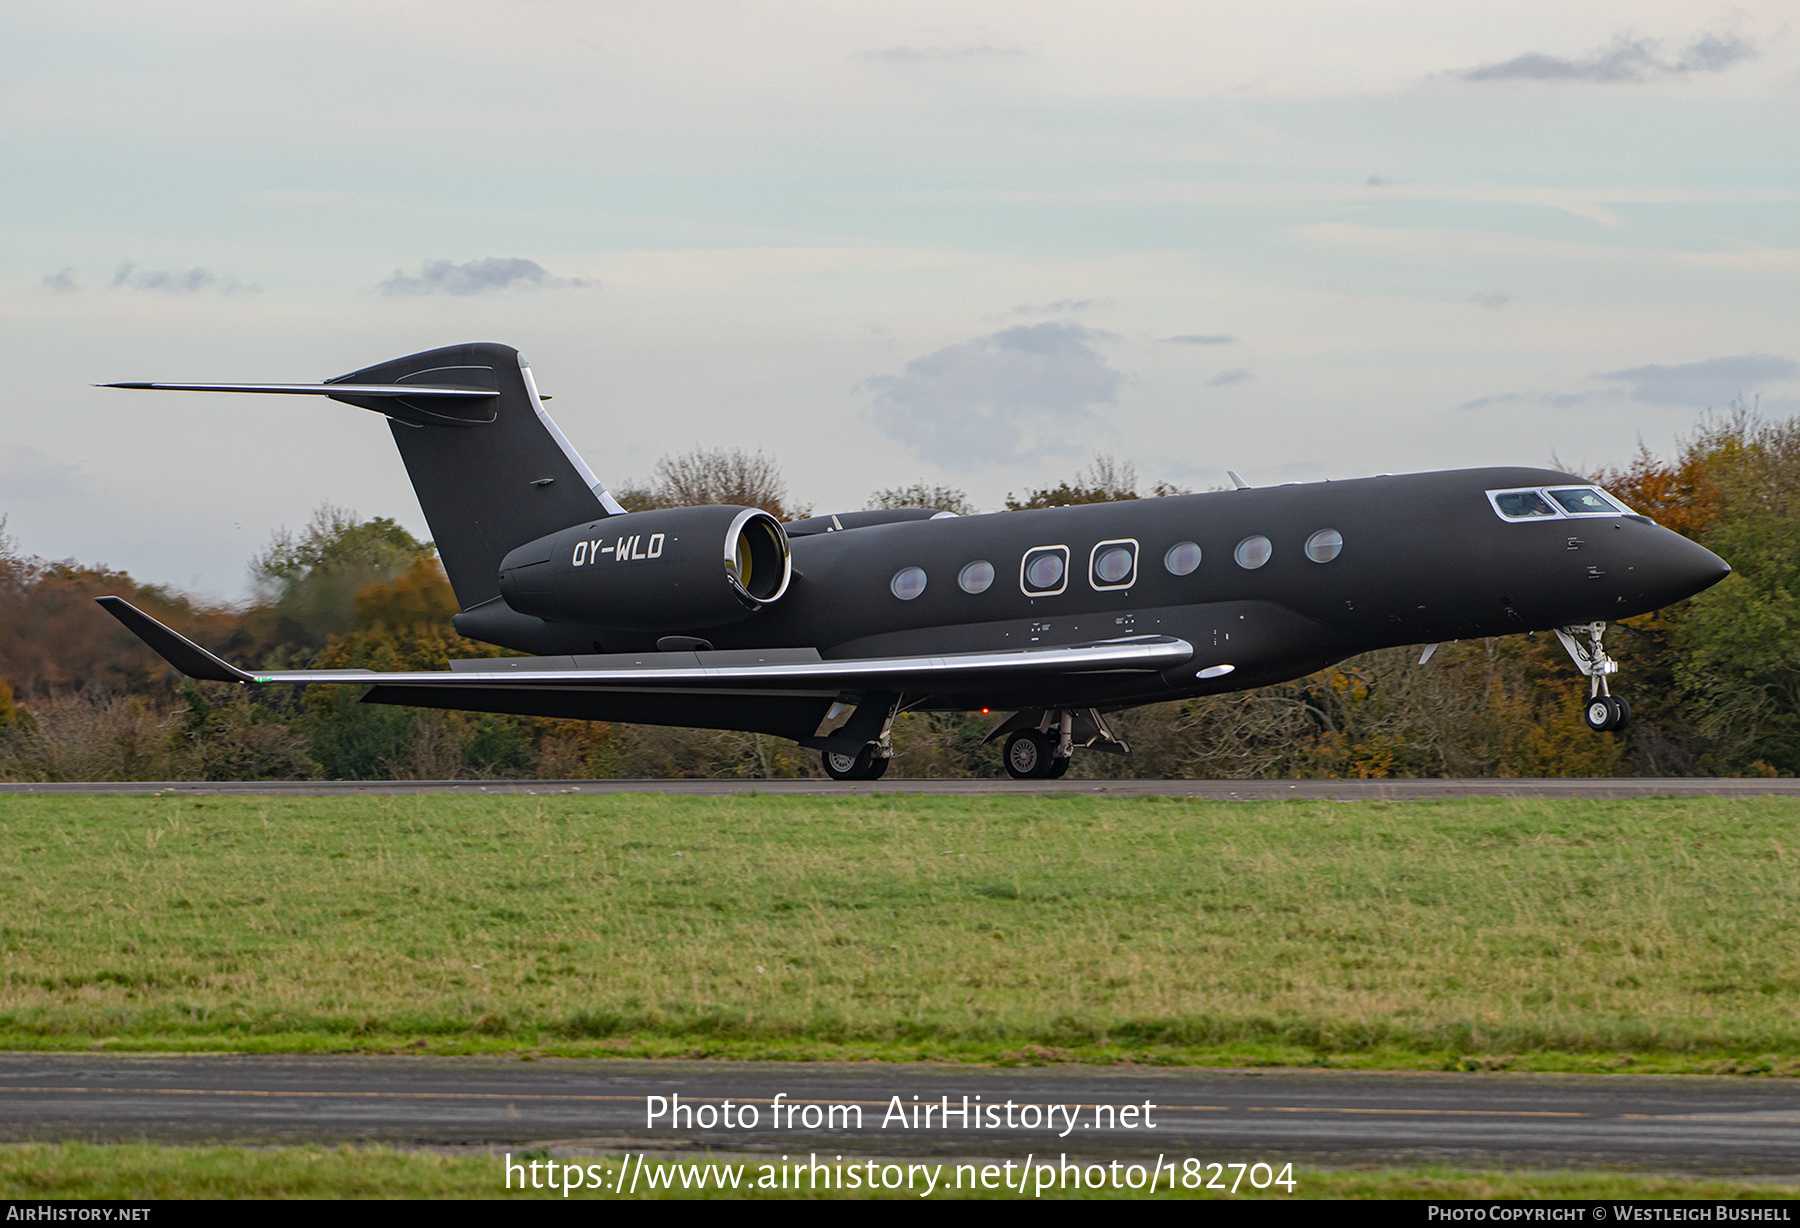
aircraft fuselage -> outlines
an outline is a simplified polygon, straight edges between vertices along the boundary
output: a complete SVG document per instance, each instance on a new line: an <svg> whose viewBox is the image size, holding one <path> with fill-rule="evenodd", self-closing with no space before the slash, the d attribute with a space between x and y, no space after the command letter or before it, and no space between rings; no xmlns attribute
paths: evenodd
<svg viewBox="0 0 1800 1228"><path fill-rule="evenodd" d="M1587 487L1573 475L1537 469L1496 467L1247 489L976 516L910 520L792 537L793 580L782 600L730 626L690 629L719 648L817 647L826 660L1034 648L1146 634L1174 635L1196 646L1194 660L1147 677L1071 676L1027 692L939 687L926 706L1002 708L1083 704L1120 705L1244 688L1301 676L1359 652L1390 646L1542 630L1647 613L1709 586L1729 570L1716 555L1639 515L1624 513L1503 520L1487 494L1498 489ZM603 629L605 653L652 648L657 634ZM1107 550L1128 551L1106 575L1099 570Z"/></svg>

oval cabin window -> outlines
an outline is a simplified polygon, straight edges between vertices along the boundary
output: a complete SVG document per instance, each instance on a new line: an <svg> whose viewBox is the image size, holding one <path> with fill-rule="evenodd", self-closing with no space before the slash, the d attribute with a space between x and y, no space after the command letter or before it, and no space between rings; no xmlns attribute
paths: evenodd
<svg viewBox="0 0 1800 1228"><path fill-rule="evenodd" d="M1327 563L1338 557L1343 545L1342 535L1334 529L1322 529L1309 536L1304 550L1308 558L1315 563Z"/></svg>
<svg viewBox="0 0 1800 1228"><path fill-rule="evenodd" d="M1165 555L1165 568L1171 575L1184 576L1192 574L1202 562L1202 551L1197 543L1190 541L1183 541L1169 548Z"/></svg>
<svg viewBox="0 0 1800 1228"><path fill-rule="evenodd" d="M1235 560L1240 567L1251 570L1259 568L1268 562L1272 554L1272 544L1266 536L1257 535L1246 538L1238 544L1234 553Z"/></svg>
<svg viewBox="0 0 1800 1228"><path fill-rule="evenodd" d="M985 560L978 560L970 563L964 567L959 575L959 585L966 593L977 594L985 592L995 580L995 570L992 564Z"/></svg>
<svg viewBox="0 0 1800 1228"><path fill-rule="evenodd" d="M898 572L891 581L890 588L894 596L904 601L913 600L925 591L927 580L925 571L918 567L907 567Z"/></svg>

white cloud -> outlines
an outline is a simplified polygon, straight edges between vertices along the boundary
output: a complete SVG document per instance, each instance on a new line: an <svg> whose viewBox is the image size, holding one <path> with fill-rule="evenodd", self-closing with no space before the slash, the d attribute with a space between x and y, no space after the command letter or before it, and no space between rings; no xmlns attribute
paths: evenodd
<svg viewBox="0 0 1800 1228"><path fill-rule="evenodd" d="M377 287L381 293L391 296L413 296L435 294L466 296L508 289L586 288L599 284L591 279L553 277L540 265L528 259L489 257L459 264L446 260L424 262L418 274L412 276L399 269Z"/></svg>
<svg viewBox="0 0 1800 1228"><path fill-rule="evenodd" d="M1725 404L1736 397L1754 392L1765 383L1790 381L1800 374L1800 363L1777 355L1749 355L1716 358L1676 365L1650 365L1598 374L1594 378L1628 385L1631 400L1656 405L1707 408Z"/></svg>
<svg viewBox="0 0 1800 1228"><path fill-rule="evenodd" d="M1511 392L1480 397L1460 404L1458 409L1477 410L1508 404L1536 404L1564 410L1583 405L1635 403L1642 405L1702 410L1726 405L1737 398L1757 395L1765 384L1788 382L1800 376L1800 364L1781 356L1753 354L1721 357L1675 365L1654 364L1595 374L1589 378L1620 386L1593 391L1551 392L1547 391ZM1780 398L1766 403L1779 407L1789 403Z"/></svg>
<svg viewBox="0 0 1800 1228"><path fill-rule="evenodd" d="M939 350L908 363L901 374L872 376L861 385L874 393L875 423L882 432L915 450L920 457L952 469L966 470L983 465L1086 450L1077 440L1096 422L1095 407L1113 402L1123 378L1090 343L1108 336L1072 323L1050 322L1014 327Z"/></svg>
<svg viewBox="0 0 1800 1228"><path fill-rule="evenodd" d="M241 282L235 277L222 276L204 267L196 267L185 270L155 270L143 268L130 259L124 259L116 270L110 284L111 288L178 295L199 293L213 288L224 294L260 293L261 286Z"/></svg>
<svg viewBox="0 0 1800 1228"><path fill-rule="evenodd" d="M1544 81L1635 82L1654 77L1700 72L1720 72L1736 63L1756 57L1758 49L1750 40L1730 32L1704 32L1673 58L1662 55L1658 40L1617 36L1611 44L1577 59L1530 52L1502 62L1479 66L1460 74L1465 81L1528 80Z"/></svg>

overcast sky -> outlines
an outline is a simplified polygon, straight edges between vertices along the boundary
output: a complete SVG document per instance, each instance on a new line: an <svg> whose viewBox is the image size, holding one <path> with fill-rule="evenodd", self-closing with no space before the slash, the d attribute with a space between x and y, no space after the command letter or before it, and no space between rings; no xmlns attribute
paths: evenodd
<svg viewBox="0 0 1800 1228"><path fill-rule="evenodd" d="M922 480L965 488L979 506L1070 475L1098 450L1134 462L1143 480L1218 486L1228 465L1255 484L1490 464L1618 465L1642 442L1663 452L1706 411L1741 395L1782 416L1800 411L1800 56L1789 5L1595 2L932 3L496 2L247 4L7 2L0 28L0 355L0 513L25 552L104 563L216 597L242 597L249 556L324 500L427 531L381 419L331 401L98 391L91 382L132 379L309 381L455 341L501 340L525 351L563 429L609 486L648 476L659 455L699 445L766 449L817 511L861 507L872 490Z"/></svg>

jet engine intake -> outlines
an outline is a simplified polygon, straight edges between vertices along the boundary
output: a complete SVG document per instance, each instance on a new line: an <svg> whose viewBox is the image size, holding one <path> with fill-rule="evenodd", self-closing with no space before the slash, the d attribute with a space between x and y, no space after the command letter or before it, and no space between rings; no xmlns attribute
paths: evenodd
<svg viewBox="0 0 1800 1228"><path fill-rule="evenodd" d="M728 506L703 506L632 513L579 524L511 550L502 560L499 578L501 596L513 610L544 619L640 630L700 629L742 621L784 596L792 577L791 549L784 528L773 516L758 509Z"/></svg>

